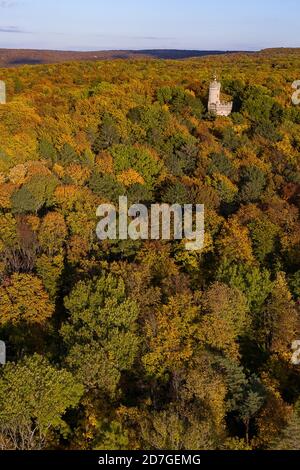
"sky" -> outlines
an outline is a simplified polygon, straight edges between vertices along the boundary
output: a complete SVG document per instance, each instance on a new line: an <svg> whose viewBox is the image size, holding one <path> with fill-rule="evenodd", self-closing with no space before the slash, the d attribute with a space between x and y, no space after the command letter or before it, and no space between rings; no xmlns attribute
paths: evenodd
<svg viewBox="0 0 300 470"><path fill-rule="evenodd" d="M300 0L126 0L0 0L0 48L19 48L73 50L142 49L164 49L231 50L255 50L271 47L300 47Z"/></svg>

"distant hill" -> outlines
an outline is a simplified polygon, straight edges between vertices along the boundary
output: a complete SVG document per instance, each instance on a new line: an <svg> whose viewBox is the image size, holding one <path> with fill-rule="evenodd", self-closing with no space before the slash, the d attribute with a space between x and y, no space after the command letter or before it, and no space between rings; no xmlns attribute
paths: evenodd
<svg viewBox="0 0 300 470"><path fill-rule="evenodd" d="M170 50L166 49L156 50L130 50L94 51L86 52L66 51L44 50L8 49L0 49L0 67L13 67L23 65L45 64L72 61L81 61L86 60L90 61L100 60L146 58L165 59L184 59L194 57L199 57L211 55L218 55L232 53L231 51L222 51L214 50L210 51L192 50Z"/></svg>
<svg viewBox="0 0 300 470"><path fill-rule="evenodd" d="M39 50L29 49L0 49L0 67L15 67L25 65L46 64L75 61L90 61L120 59L141 59L146 58L151 59L165 59L178 60L201 57L219 55L238 54L242 53L254 55L260 57L262 56L283 57L287 54L300 54L300 48L272 48L254 52L248 51L231 51L209 50L187 50L165 49L131 50L87 51L89 52L73 51Z"/></svg>

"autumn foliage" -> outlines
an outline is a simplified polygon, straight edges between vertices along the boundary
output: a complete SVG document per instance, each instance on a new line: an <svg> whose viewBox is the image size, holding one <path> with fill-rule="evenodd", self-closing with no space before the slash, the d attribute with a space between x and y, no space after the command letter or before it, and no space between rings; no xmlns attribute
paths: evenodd
<svg viewBox="0 0 300 470"><path fill-rule="evenodd" d="M300 338L300 108L291 104L292 82L299 78L300 51L282 51L253 54L235 54L178 61L136 60L52 64L0 70L8 91L8 104L0 108L0 339L6 341L9 363L0 369L0 447L4 449L199 449L262 449L299 447L300 399L300 367L291 364L292 342ZM205 204L205 243L202 251L188 252L181 241L99 241L96 236L96 209L100 203L116 203L121 195L127 195L131 203L156 203ZM224 91L234 100L234 112L227 118L208 115L206 108L209 81L216 70Z"/></svg>

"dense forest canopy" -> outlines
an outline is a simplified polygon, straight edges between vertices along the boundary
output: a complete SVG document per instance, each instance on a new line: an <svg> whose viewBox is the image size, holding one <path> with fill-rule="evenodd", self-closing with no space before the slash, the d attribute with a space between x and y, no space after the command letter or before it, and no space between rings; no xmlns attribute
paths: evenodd
<svg viewBox="0 0 300 470"><path fill-rule="evenodd" d="M271 50L256 54L235 54L180 61L123 60L27 66L16 69L0 69L0 79L6 82L9 103L0 107L0 338L6 342L8 363L0 370L0 447L4 449L54 449L298 449L300 441L300 368L291 362L293 341L300 339L300 257L300 108L291 103L292 83L300 77L300 51ZM117 202L120 195L127 195L131 202L205 204L205 247L199 252L186 252L183 241L98 241L96 235L96 209L100 203ZM229 118L211 116L206 109L209 83L215 72L221 81L223 94L234 99L234 111Z"/></svg>

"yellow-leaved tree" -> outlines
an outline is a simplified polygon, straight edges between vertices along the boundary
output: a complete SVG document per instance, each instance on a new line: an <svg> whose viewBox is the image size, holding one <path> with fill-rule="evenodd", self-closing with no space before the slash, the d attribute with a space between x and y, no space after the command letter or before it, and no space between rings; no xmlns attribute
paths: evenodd
<svg viewBox="0 0 300 470"><path fill-rule="evenodd" d="M0 287L0 325L14 324L15 325L24 322L31 324L43 324L47 319L51 317L54 311L54 305L50 302L48 294L46 292L40 279L34 276L27 274L16 274L5 280Z"/></svg>

